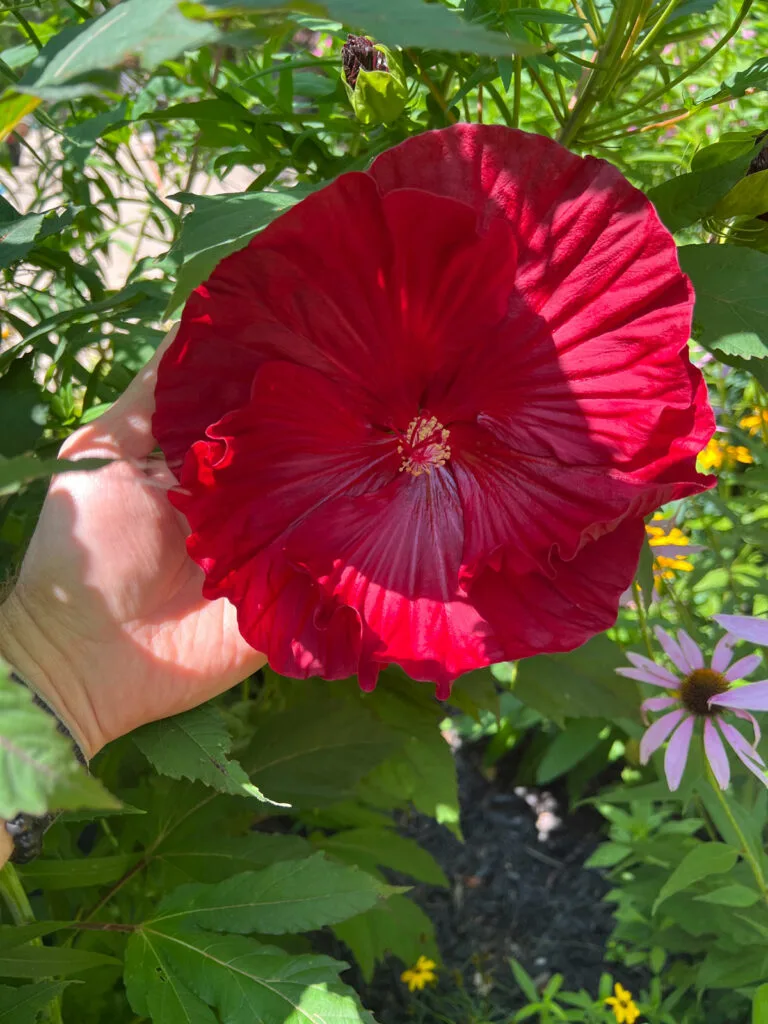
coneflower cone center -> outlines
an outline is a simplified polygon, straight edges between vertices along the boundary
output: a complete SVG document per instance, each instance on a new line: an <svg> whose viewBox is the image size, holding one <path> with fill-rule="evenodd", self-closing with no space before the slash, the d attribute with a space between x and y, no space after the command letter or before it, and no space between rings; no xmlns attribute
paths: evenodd
<svg viewBox="0 0 768 1024"><path fill-rule="evenodd" d="M401 435L401 442L396 449L402 457L400 472L405 471L415 476L431 472L432 468L444 466L451 456L451 449L448 443L450 432L433 416L423 411L411 421L405 433Z"/></svg>
<svg viewBox="0 0 768 1024"><path fill-rule="evenodd" d="M698 716L710 716L716 713L716 709L710 708L708 703L711 698L728 690L730 685L723 674L707 668L702 668L694 671L685 678L680 688L680 699L683 706L689 711Z"/></svg>

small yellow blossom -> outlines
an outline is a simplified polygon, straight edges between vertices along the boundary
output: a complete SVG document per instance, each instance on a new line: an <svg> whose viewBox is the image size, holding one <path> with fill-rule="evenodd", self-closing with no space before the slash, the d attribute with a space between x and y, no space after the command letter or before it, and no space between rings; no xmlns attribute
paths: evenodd
<svg viewBox="0 0 768 1024"><path fill-rule="evenodd" d="M677 527L668 528L663 513L656 513L651 523L647 524L645 528L648 536L648 542L651 548L660 547L668 548L685 547L690 544L689 538ZM672 553L668 551L664 555L654 552L653 571L655 586L657 590L661 590L661 579L672 580L677 571L688 572L693 571L694 567L685 554Z"/></svg>
<svg viewBox="0 0 768 1024"><path fill-rule="evenodd" d="M633 1000L631 992L623 987L620 983L616 983L614 987L614 996L606 998L605 1001L611 1008L617 1024L635 1024L641 1013Z"/></svg>
<svg viewBox="0 0 768 1024"><path fill-rule="evenodd" d="M755 408L752 413L743 417L739 422L739 426L744 430L748 431L751 436L755 436L763 429L768 429L768 409L763 409Z"/></svg>
<svg viewBox="0 0 768 1024"><path fill-rule="evenodd" d="M708 442L707 446L698 456L699 466L702 471L710 469L719 470L723 468L729 469L734 467L736 463L751 464L753 459L749 449L744 446L727 444L723 439L713 438Z"/></svg>
<svg viewBox="0 0 768 1024"><path fill-rule="evenodd" d="M410 991L421 990L429 983L434 983L437 979L436 970L437 966L436 962L422 955L418 959L414 966L402 972L401 979L408 987Z"/></svg>

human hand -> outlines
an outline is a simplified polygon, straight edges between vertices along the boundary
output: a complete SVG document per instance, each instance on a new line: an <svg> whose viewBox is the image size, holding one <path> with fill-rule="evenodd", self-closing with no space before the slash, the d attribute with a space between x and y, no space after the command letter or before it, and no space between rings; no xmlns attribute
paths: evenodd
<svg viewBox="0 0 768 1024"><path fill-rule="evenodd" d="M0 653L59 713L89 757L111 740L143 724L192 708L231 686L263 665L266 658L241 639L234 609L226 600L208 601L201 596L203 573L185 552L186 522L169 503L165 490L176 482L162 459L150 456L155 446L151 430L157 362L175 334L173 330L154 357L110 410L71 436L61 448L61 458L106 457L117 461L99 470L64 473L54 478L14 589L0 608Z"/></svg>

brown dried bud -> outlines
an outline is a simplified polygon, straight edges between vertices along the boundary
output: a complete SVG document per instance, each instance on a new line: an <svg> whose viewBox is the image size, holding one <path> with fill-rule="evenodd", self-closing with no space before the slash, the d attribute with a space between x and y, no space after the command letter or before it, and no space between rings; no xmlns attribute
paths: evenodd
<svg viewBox="0 0 768 1024"><path fill-rule="evenodd" d="M344 75L348 84L354 89L360 70L389 72L389 69L385 55L381 50L376 48L371 40L366 37L349 34L346 43L342 48L342 60Z"/></svg>

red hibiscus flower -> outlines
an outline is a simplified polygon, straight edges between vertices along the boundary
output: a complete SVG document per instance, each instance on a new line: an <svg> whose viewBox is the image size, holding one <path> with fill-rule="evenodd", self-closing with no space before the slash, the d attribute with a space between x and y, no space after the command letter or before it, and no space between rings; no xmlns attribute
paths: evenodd
<svg viewBox="0 0 768 1024"><path fill-rule="evenodd" d="M461 125L417 136L378 157L367 173L347 173L273 222L243 250L225 259L188 301L177 337L160 364L154 431L182 487L170 497L190 522L189 553L205 571L204 596L226 597L237 607L242 635L285 676L343 678L357 673L364 689L373 689L381 666L396 662L415 679L437 682L437 696L447 696L457 675L488 663L574 648L615 621L618 601L634 574L644 533L643 517L663 503L710 487L693 464L714 430L703 379L686 354L693 300L690 284L679 268L674 243L645 197L604 161L573 155L549 139L500 127Z"/></svg>

